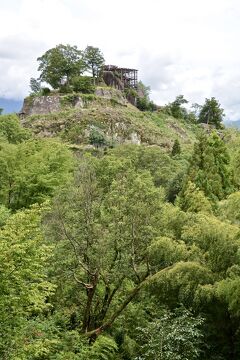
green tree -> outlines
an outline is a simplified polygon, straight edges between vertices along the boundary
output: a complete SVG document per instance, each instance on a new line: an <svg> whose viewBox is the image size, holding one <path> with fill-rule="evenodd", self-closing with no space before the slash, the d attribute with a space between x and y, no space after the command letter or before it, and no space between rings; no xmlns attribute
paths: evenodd
<svg viewBox="0 0 240 360"><path fill-rule="evenodd" d="M28 139L31 137L31 133L28 129L24 129L21 125L18 117L19 116L10 114L11 115L2 115L0 119L0 135L4 138L10 143L16 144Z"/></svg>
<svg viewBox="0 0 240 360"><path fill-rule="evenodd" d="M0 165L2 170L0 174L0 202L9 208L16 210L24 207L28 207L34 203L41 203L49 197L53 195L57 187L68 181L71 176L71 172L73 164L72 155L65 145L60 144L59 142L46 140L31 140L27 142L18 144L11 144L3 143L0 149Z"/></svg>
<svg viewBox="0 0 240 360"><path fill-rule="evenodd" d="M32 92L32 94L40 94L41 90L41 81L36 80L38 79L32 78L30 80L30 88Z"/></svg>
<svg viewBox="0 0 240 360"><path fill-rule="evenodd" d="M176 202L178 206L180 206L183 211L196 212L204 212L211 213L212 211L212 207L210 201L204 196L204 192L203 191L198 189L195 184L194 184L189 181L185 188L185 190L181 197Z"/></svg>
<svg viewBox="0 0 240 360"><path fill-rule="evenodd" d="M167 105L167 111L174 117L178 119L182 119L187 117L187 111L183 106L183 105L188 103L188 102L184 97L183 95L180 95L176 97L176 98L173 102Z"/></svg>
<svg viewBox="0 0 240 360"><path fill-rule="evenodd" d="M105 62L104 57L100 49L96 47L91 46L87 46L87 47L84 52L84 60L87 66L87 69L91 71L93 79L94 79L94 84L95 84L97 79L99 79L102 67L103 67L104 63Z"/></svg>
<svg viewBox="0 0 240 360"><path fill-rule="evenodd" d="M0 115L2 115L4 109L2 108L0 108Z"/></svg>
<svg viewBox="0 0 240 360"><path fill-rule="evenodd" d="M10 216L11 214L10 210L3 205L0 205L0 229L4 224L5 226L5 224L7 220Z"/></svg>
<svg viewBox="0 0 240 360"><path fill-rule="evenodd" d="M107 145L107 141L106 138L102 132L101 132L97 129L93 128L90 133L89 136L89 140L90 144L95 145L93 146L100 147L105 146Z"/></svg>
<svg viewBox="0 0 240 360"><path fill-rule="evenodd" d="M239 224L240 222L240 193L239 191L231 194L227 197L227 199L221 201L218 205L218 212L221 218L223 219L227 219L232 223Z"/></svg>
<svg viewBox="0 0 240 360"><path fill-rule="evenodd" d="M0 295L0 304L1 308L0 321L0 357L3 359L11 359L16 358L12 355L18 346L19 339L21 339L21 332L26 324L29 317L34 314L40 314L50 308L47 298L52 294L54 287L47 279L46 274L46 261L51 255L51 247L44 244L43 238L40 229L41 214L43 209L35 206L29 210L19 212L8 219L4 228L0 230Z"/></svg>
<svg viewBox="0 0 240 360"><path fill-rule="evenodd" d="M215 201L220 200L227 196L233 189L233 178L230 163L230 158L224 141L213 131L209 136L205 133L201 133L194 147L194 150L186 178L180 196L182 195L185 190L185 186L187 186L187 182L190 181L196 185L199 189L204 191L205 196Z"/></svg>
<svg viewBox="0 0 240 360"><path fill-rule="evenodd" d="M214 125L217 129L222 128L222 124L224 115L224 111L221 107L220 103L215 99L215 97L210 98L212 99L206 99L204 104L201 108L198 121L201 123L205 123L207 124Z"/></svg>
<svg viewBox="0 0 240 360"><path fill-rule="evenodd" d="M136 97L136 105L139 110L144 111L152 111L156 110L156 105L150 99L150 93L151 91L150 86L146 86L142 81L139 81L137 86ZM127 95L129 94L131 98L131 93L133 89L127 89Z"/></svg>
<svg viewBox="0 0 240 360"><path fill-rule="evenodd" d="M133 302L140 290L149 283L150 279L165 278L165 274L173 268L176 262L187 259L190 253L187 248L177 242L172 244L172 239L152 241L157 237L160 212L163 201L163 190L155 187L148 171L134 172L128 161L124 163L117 161L107 166L102 160L92 159L93 165L83 162L76 176L76 183L72 188L64 191L56 200L52 214L47 220L47 237L53 239L56 244L55 261L53 265L56 281L59 285L56 296L62 298L67 302L74 302L79 322L78 328L87 335L94 338L101 333L109 329L122 314L129 304ZM156 254L165 256L166 261L155 261ZM61 286L64 273L67 277L65 285ZM157 249L150 252L150 246L152 242ZM77 300L81 297L81 307Z"/></svg>
<svg viewBox="0 0 240 360"><path fill-rule="evenodd" d="M140 333L138 340L140 344L140 354L134 359L139 360L168 360L177 359L181 360L196 359L200 359L202 340L203 336L201 329L203 323L203 319L199 317L195 319L189 311L180 308L173 313L165 311L162 315L161 318L149 323L147 327L138 329Z"/></svg>
<svg viewBox="0 0 240 360"><path fill-rule="evenodd" d="M41 72L39 77L40 81L44 81L49 84L55 89L59 88L64 81L68 84L74 76L78 76L83 73L86 68L83 60L83 56L82 51L78 50L76 46L64 45L60 44L54 48L50 49L40 57L36 60L39 62L39 66L38 71Z"/></svg>
<svg viewBox="0 0 240 360"><path fill-rule="evenodd" d="M86 94L90 94L95 92L95 87L93 84L93 80L91 77L87 76L76 76L78 77L74 77L71 81L71 85L72 85L74 91L79 92Z"/></svg>

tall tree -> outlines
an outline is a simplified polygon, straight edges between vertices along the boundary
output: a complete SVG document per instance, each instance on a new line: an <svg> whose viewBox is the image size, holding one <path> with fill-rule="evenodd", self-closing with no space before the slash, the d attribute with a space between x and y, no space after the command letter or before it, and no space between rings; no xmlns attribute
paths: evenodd
<svg viewBox="0 0 240 360"><path fill-rule="evenodd" d="M200 111L199 116L199 122L202 123L211 124L209 125L214 125L217 129L222 128L222 124L224 115L224 111L221 107L220 103L214 98L216 97L212 97L213 98L209 99L206 98L205 102Z"/></svg>
<svg viewBox="0 0 240 360"><path fill-rule="evenodd" d="M189 181L195 184L197 188L204 191L205 196L213 200L220 200L227 196L233 189L233 178L230 166L230 158L225 144L221 138L214 132L208 135L204 133L200 134L198 141L195 145L193 155L190 164L187 177L180 196L182 196L186 189L188 182Z"/></svg>
<svg viewBox="0 0 240 360"><path fill-rule="evenodd" d="M91 46L87 46L87 47L84 52L84 59L86 63L88 70L90 70L92 74L94 81L94 85L99 76L100 76L100 72L104 64L105 60L103 55L100 49L96 47Z"/></svg>
<svg viewBox="0 0 240 360"><path fill-rule="evenodd" d="M72 299L76 299L75 305L82 332L90 336L95 336L108 329L136 297L140 290L152 279L163 275L179 261L187 258L189 253L186 247L167 238L152 241L158 233L158 218L163 199L162 190L155 187L149 173L145 171L137 173L130 168L118 171L111 184L106 183L102 174L98 177L93 167L82 163L74 187L64 192L56 201L52 215L48 220L48 237L56 240L56 261L54 267L54 271L59 292L58 296L62 297L61 292L64 291L65 296L69 296L64 288L71 289ZM67 276L66 284L62 287L62 276ZM78 298L81 298L81 306L79 306ZM102 168L101 160L97 165ZM155 257L159 254L160 261ZM154 248L149 248L152 243ZM109 173L104 173L109 177Z"/></svg>
<svg viewBox="0 0 240 360"><path fill-rule="evenodd" d="M82 51L78 50L77 46L64 45L60 44L54 48L50 49L40 57L36 60L39 62L39 66L38 71L41 71L39 79L46 82L51 85L54 89L59 88L63 81L67 83L75 76L77 76L84 72L85 68Z"/></svg>

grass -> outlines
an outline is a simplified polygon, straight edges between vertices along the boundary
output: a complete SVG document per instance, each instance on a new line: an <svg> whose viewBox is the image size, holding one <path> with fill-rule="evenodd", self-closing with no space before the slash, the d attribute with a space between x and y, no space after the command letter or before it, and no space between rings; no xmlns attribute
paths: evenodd
<svg viewBox="0 0 240 360"><path fill-rule="evenodd" d="M92 126L104 132L109 139L116 139L118 143L129 141L133 133L138 135L142 143L149 145L157 145L163 147L169 152L175 139L178 138L182 147L189 148L195 140L196 126L192 124L182 122L160 112L142 112L130 104L124 106L115 99L108 99L90 94L81 96L86 102L83 109L79 109L72 107L65 107L61 112L44 115L32 115L25 119L24 125L32 129L35 134L48 133L52 136L60 136L65 140L74 143L87 144L89 140L88 136L89 130ZM73 101L72 96L67 95L62 97L68 102Z"/></svg>

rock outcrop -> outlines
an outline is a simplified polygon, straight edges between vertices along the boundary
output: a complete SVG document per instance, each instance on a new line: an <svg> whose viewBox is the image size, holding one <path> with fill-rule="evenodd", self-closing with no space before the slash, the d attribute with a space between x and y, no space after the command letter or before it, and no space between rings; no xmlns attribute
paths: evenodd
<svg viewBox="0 0 240 360"><path fill-rule="evenodd" d="M64 95L58 94L46 96L30 96L24 99L23 107L20 113L21 117L26 117L32 115L44 115L62 111L63 109L70 108L82 108L86 107L89 100L95 96L114 101L118 104L126 106L128 102L121 91L115 89L98 87L95 92L95 94L70 94Z"/></svg>

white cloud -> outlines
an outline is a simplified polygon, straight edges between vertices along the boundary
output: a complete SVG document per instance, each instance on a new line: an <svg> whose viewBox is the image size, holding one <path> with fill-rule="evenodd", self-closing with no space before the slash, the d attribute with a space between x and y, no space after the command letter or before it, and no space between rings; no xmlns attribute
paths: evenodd
<svg viewBox="0 0 240 360"><path fill-rule="evenodd" d="M240 102L238 96L240 92L240 71L238 67L240 60L240 51L237 46L240 33L239 23L240 5L239 0L147 0L91 0L8 0L0 0L1 11L0 34L0 97L19 99L28 94L29 77L37 76L37 57L42 55L46 50L60 43L69 43L82 49L89 45L100 47L108 63L138 68L140 78L152 88L152 96L157 103L162 104L173 100L177 95L182 94L192 102L203 102L206 97L214 96L219 99L229 118L240 119Z"/></svg>

